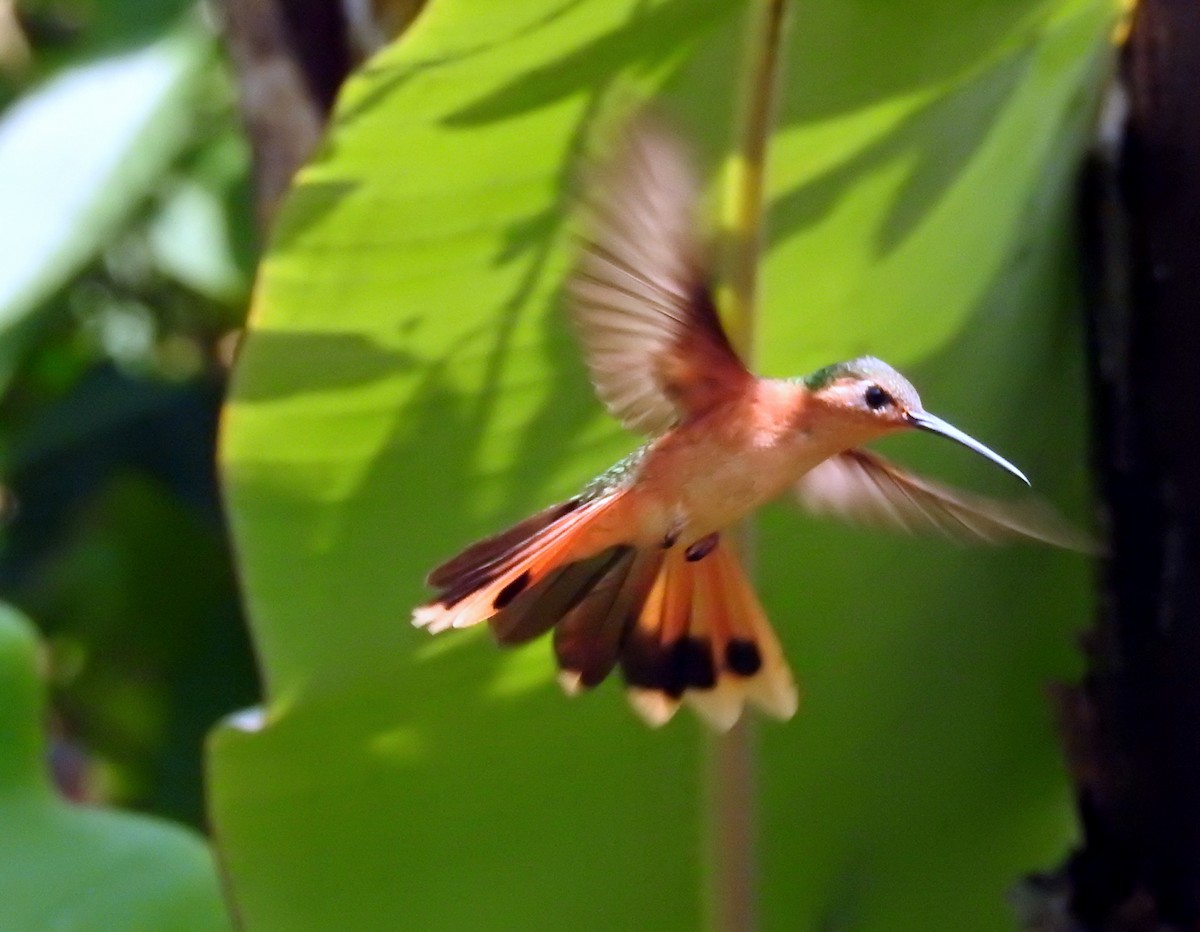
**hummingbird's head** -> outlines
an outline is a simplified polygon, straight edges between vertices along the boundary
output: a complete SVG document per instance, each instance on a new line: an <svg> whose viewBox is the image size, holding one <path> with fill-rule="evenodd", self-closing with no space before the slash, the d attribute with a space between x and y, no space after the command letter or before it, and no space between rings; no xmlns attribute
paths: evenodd
<svg viewBox="0 0 1200 932"><path fill-rule="evenodd" d="M1019 469L978 441L939 418L924 411L920 398L912 384L889 365L874 357L863 357L822 368L804 378L803 383L820 409L836 420L838 432L845 435L848 448L900 429L920 429L948 438L969 448L1029 484L1028 480Z"/></svg>
<svg viewBox="0 0 1200 932"><path fill-rule="evenodd" d="M838 420L875 434L911 426L908 419L908 413L924 411L914 386L892 367L873 357L863 357L822 368L804 378L803 383L820 405L838 416Z"/></svg>

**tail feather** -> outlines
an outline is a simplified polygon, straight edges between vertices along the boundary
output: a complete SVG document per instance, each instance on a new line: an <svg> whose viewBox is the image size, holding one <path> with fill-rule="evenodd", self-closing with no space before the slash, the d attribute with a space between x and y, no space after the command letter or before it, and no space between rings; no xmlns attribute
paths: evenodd
<svg viewBox="0 0 1200 932"><path fill-rule="evenodd" d="M554 630L553 644L557 660L572 691L594 687L604 680L616 665L629 627L644 602L658 572L662 559L661 552L620 547L613 559L611 568L597 584L562 620Z"/></svg>
<svg viewBox="0 0 1200 932"><path fill-rule="evenodd" d="M433 572L445 580L438 601L446 607L451 607L503 577L511 579L514 575L511 571L518 567L527 568L530 561L575 530L583 517L583 513L570 517L576 510L569 501L536 517L541 518L555 512L550 523L542 525L524 522L493 538L480 542ZM461 560L461 566L457 573L452 574L445 568ZM517 538L516 531L525 531L528 536ZM469 563L466 559L474 552L477 558Z"/></svg>
<svg viewBox="0 0 1200 932"><path fill-rule="evenodd" d="M513 602L524 592L539 586L551 573L571 561L570 553L577 551L589 524L612 503L612 498L580 503L576 500L554 507L492 538L479 542L437 568L429 576L430 582L441 590L433 601L416 609L413 614L413 623L435 633L451 628L466 627L491 618Z"/></svg>
<svg viewBox="0 0 1200 932"><path fill-rule="evenodd" d="M738 624L739 610L744 611L746 607L736 600L740 594L729 587L722 571L725 552L710 554L713 563L696 574L696 620L692 627L693 635L707 642L714 669L723 671L723 676L714 679L713 688L689 690L686 694L686 701L703 718L718 731L727 731L735 724L741 714L744 703L743 681L724 669L728 667L726 655L734 626Z"/></svg>
<svg viewBox="0 0 1200 932"><path fill-rule="evenodd" d="M659 578L660 599L648 600L626 639L621 661L630 701L636 711L652 726L662 725L673 716L683 697L690 689L711 690L717 683L717 672L705 643L705 616L697 611L695 565L686 561L680 550L670 554Z"/></svg>
<svg viewBox="0 0 1200 932"><path fill-rule="evenodd" d="M489 620L493 635L502 646L517 646L528 642L546 633L587 596L611 569L617 548L611 548L590 558L566 565L548 575L541 583L523 592Z"/></svg>
<svg viewBox="0 0 1200 932"><path fill-rule="evenodd" d="M651 727L658 727L666 723L677 710L683 689L644 688L644 684L660 684L671 679L671 665L668 651L662 645L676 642L686 631L690 614L690 592L688 588L672 584L672 575L678 572L677 561L669 557L664 562L636 621L627 633L621 656L622 672L627 685L627 696L635 712Z"/></svg>
<svg viewBox="0 0 1200 932"><path fill-rule="evenodd" d="M771 716L786 720L794 715L798 706L799 694L781 646L755 592L732 554L726 553L714 566L726 594L723 601L726 606L739 606L741 611L729 614L730 636L722 649L723 662L739 679L747 699Z"/></svg>
<svg viewBox="0 0 1200 932"><path fill-rule="evenodd" d="M456 556L434 568L427 576L427 583L437 589L446 589L468 576L474 575L513 554L544 530L579 507L581 500L576 498L549 507L540 512L497 534L474 543Z"/></svg>
<svg viewBox="0 0 1200 932"><path fill-rule="evenodd" d="M621 661L633 707L649 724L658 725L670 719L683 699L716 730L728 730L739 719L747 700L779 719L791 718L798 704L798 692L782 651L753 591L729 548L721 542L701 560L691 563L681 550L670 553L658 581L663 594L647 600L638 621L627 637Z"/></svg>
<svg viewBox="0 0 1200 932"><path fill-rule="evenodd" d="M733 552L720 540L700 557L681 546L668 549L610 545L593 554L580 545L593 521L606 508L606 501L572 501L545 511L503 533L475 545L433 571L428 579L441 590L436 600L414 611L414 623L435 632L487 620L501 645L522 644L554 628L553 645L563 687L571 694L595 687L619 664L633 709L650 725L659 726L670 720L684 701L714 728L727 731L739 719L747 702L782 720L793 716L798 703L797 689L777 639Z"/></svg>

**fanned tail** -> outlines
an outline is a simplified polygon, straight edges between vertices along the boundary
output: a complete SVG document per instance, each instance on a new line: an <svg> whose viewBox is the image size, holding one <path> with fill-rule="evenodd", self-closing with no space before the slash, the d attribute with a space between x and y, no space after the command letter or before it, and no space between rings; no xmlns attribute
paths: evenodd
<svg viewBox="0 0 1200 932"><path fill-rule="evenodd" d="M593 688L620 665L632 706L649 725L661 726L687 701L715 730L729 730L750 702L776 718L789 719L797 708L799 693L775 635L733 552L715 535L707 547L640 548L615 544L593 552L580 543L611 500L565 502L475 545L433 571L428 580L441 591L434 601L414 611L414 623L435 632L487 620L501 645L520 645L553 629L553 644L562 686L570 695Z"/></svg>
<svg viewBox="0 0 1200 932"><path fill-rule="evenodd" d="M682 547L668 552L646 600L625 637L620 659L633 707L646 722L656 727L669 720L684 700L714 728L725 732L737 722L747 701L779 720L791 718L798 706L798 690L776 636L736 558L724 542L720 541L701 559L691 559Z"/></svg>

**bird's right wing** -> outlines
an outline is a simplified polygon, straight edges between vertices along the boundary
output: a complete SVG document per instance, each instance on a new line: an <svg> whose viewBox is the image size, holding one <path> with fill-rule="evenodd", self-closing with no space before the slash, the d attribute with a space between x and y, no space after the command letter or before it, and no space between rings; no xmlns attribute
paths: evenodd
<svg viewBox="0 0 1200 932"><path fill-rule="evenodd" d="M882 458L862 450L851 450L826 460L803 476L796 485L797 498L813 513L833 515L868 524L882 525L920 533L936 532L968 543L994 543L1023 538L1083 552L1095 552L1096 543L1036 498L1005 503L950 488L899 469Z"/></svg>
<svg viewBox="0 0 1200 932"><path fill-rule="evenodd" d="M710 270L698 230L698 186L681 140L657 119L644 114L628 124L607 157L593 161L583 175L581 255L566 291L596 392L614 416L631 429L652 435L664 432L681 419L700 414L749 385L753 378L738 358L720 324L710 288Z"/></svg>

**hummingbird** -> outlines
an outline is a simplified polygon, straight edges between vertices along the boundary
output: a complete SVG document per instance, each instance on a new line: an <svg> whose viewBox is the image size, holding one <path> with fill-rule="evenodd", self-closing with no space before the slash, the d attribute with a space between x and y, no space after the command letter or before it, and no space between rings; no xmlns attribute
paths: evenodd
<svg viewBox="0 0 1200 932"><path fill-rule="evenodd" d="M699 186L686 145L663 121L644 115L629 122L606 155L588 163L582 187L578 256L564 292L596 393L612 415L648 442L585 486L580 493L471 546L432 570L426 579L437 595L412 613L414 624L434 633L487 621L501 646L520 645L551 631L560 684L571 696L596 686L619 665L633 709L650 725L662 726L685 701L717 731L729 730L749 703L775 718L788 720L798 708L798 690L784 653L727 534L743 518L790 489L809 510L981 543L1023 538L1075 549L1087 549L1085 538L1043 505L988 500L911 474L861 446L884 435L915 429L942 436L979 454L1028 485L1018 467L924 408L915 388L891 366L870 356L829 365L801 378L758 378L747 369L722 327L714 296L710 245L699 233Z"/></svg>

